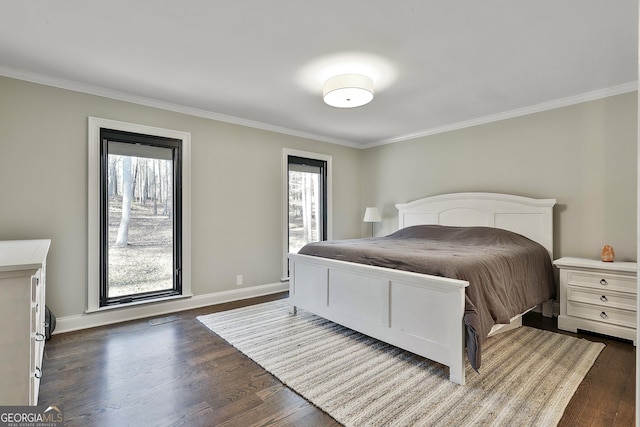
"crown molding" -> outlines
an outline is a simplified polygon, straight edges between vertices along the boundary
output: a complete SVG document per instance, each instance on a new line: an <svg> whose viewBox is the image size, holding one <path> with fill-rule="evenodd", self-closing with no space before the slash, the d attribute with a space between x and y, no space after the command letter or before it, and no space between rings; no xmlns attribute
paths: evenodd
<svg viewBox="0 0 640 427"><path fill-rule="evenodd" d="M12 68L0 65L0 76L8 77L68 90L132 103L179 113L262 130L354 148L365 149L452 131L490 123L577 104L631 92L638 90L638 80L615 86L508 111L469 120L435 127L416 132L371 142L360 143L302 131L228 115L135 95L102 87Z"/></svg>
<svg viewBox="0 0 640 427"><path fill-rule="evenodd" d="M360 147L365 149L423 137L476 126L536 113L591 101L626 93L633 92L638 90L638 81L634 81L612 87L601 89L577 95L563 98L526 107L486 116L470 120L436 127L413 133L391 138L381 140L361 145Z"/></svg>
<svg viewBox="0 0 640 427"><path fill-rule="evenodd" d="M112 99L165 110L218 121L267 131L303 138L356 148L361 148L361 145L354 142L317 134L302 131L228 115L159 100L110 89L100 86L87 84L12 68L0 65L0 75L16 79L44 85L68 90Z"/></svg>

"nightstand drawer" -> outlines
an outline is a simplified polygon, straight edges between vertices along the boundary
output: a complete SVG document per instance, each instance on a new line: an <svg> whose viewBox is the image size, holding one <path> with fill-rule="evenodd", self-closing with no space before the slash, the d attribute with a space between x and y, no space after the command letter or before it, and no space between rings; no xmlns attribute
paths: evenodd
<svg viewBox="0 0 640 427"><path fill-rule="evenodd" d="M636 312L614 308L604 307L572 301L567 301L567 314L570 316L574 316L606 323L623 326L636 329Z"/></svg>
<svg viewBox="0 0 640 427"><path fill-rule="evenodd" d="M604 289L601 290L584 287L577 287L569 285L567 288L567 300L570 301L580 302L599 306L605 309L611 307L623 309L625 310L636 311L636 295L628 293L615 292Z"/></svg>
<svg viewBox="0 0 640 427"><path fill-rule="evenodd" d="M635 277L623 276L604 273L575 271L567 271L567 281L569 285L581 286L604 290L609 290L627 292L631 293L635 295L637 285Z"/></svg>

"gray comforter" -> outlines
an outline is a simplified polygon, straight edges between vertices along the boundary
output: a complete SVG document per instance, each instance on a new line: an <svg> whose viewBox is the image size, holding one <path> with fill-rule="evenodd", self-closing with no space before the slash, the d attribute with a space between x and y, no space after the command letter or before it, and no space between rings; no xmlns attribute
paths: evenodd
<svg viewBox="0 0 640 427"><path fill-rule="evenodd" d="M463 280L470 282L466 292L465 322L467 354L472 367L478 371L481 364L481 345L494 324L508 323L512 317L555 296L555 281L549 254L543 246L521 235L501 229L485 227L454 227L434 225L422 225L404 228L385 237L329 241L308 244L298 252L303 254Z"/></svg>

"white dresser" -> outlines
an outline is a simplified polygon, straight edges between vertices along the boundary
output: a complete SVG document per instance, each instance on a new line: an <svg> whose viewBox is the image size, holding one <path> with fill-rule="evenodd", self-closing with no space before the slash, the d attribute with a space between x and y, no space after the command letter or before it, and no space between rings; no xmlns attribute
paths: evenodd
<svg viewBox="0 0 640 427"><path fill-rule="evenodd" d="M45 336L44 331L46 260L51 240L21 240L17 241L0 241L0 406L9 405L37 405L42 366Z"/></svg>
<svg viewBox="0 0 640 427"><path fill-rule="evenodd" d="M558 318L558 328L564 330L575 332L580 329L631 340L636 344L637 288L637 264L633 262L604 262L597 260L574 258L561 258L553 262L560 270L560 314Z"/></svg>

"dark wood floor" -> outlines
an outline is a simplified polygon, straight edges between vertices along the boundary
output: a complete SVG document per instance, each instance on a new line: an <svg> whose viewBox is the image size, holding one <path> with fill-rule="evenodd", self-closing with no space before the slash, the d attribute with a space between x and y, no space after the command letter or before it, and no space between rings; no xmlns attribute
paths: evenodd
<svg viewBox="0 0 640 427"><path fill-rule="evenodd" d="M525 325L604 343L606 346L581 384L568 405L559 426L635 426L635 359L636 349L631 342L587 333L574 334L557 329L557 318L545 318L537 313L528 313L524 318Z"/></svg>
<svg viewBox="0 0 640 427"><path fill-rule="evenodd" d="M333 419L284 386L277 380L195 320L196 316L285 297L286 293L176 313L178 320L153 326L146 319L75 332L54 335L46 345L39 405L62 405L67 426L139 426L143 425L226 426L275 425L290 426L329 426L338 425ZM572 399L560 424L564 426L633 426L635 394L635 349L631 343L596 336L579 334L584 338L604 342L606 347ZM557 332L556 319L546 319L535 313L526 315L525 324Z"/></svg>

